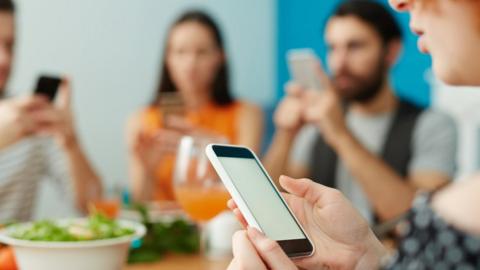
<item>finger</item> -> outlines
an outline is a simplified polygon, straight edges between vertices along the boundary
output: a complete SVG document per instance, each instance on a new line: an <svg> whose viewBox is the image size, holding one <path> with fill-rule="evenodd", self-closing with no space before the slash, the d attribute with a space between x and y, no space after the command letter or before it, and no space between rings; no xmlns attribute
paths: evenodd
<svg viewBox="0 0 480 270"><path fill-rule="evenodd" d="M294 82L288 82L285 86L285 91L288 96L293 97L299 97L303 94L304 90L304 88L300 85Z"/></svg>
<svg viewBox="0 0 480 270"><path fill-rule="evenodd" d="M29 113L28 115L33 121L39 125L49 125L47 126L57 125L61 124L62 119L59 113L54 109L50 107L40 110L36 110Z"/></svg>
<svg viewBox="0 0 480 270"><path fill-rule="evenodd" d="M46 106L48 106L48 100L46 97L39 95L31 95L33 96L28 96L15 99L14 104L22 111L28 111Z"/></svg>
<svg viewBox="0 0 480 270"><path fill-rule="evenodd" d="M248 224L246 220L241 212L241 211L237 208L232 211L234 214L236 218L239 222L240 224L243 228L247 228L248 226Z"/></svg>
<svg viewBox="0 0 480 270"><path fill-rule="evenodd" d="M267 268L260 257L255 248L252 244L245 230L242 230L235 233L232 238L232 249L235 260L235 264L238 268L234 269L250 269L254 270L259 269L257 270L267 269Z"/></svg>
<svg viewBox="0 0 480 270"><path fill-rule="evenodd" d="M314 124L320 121L321 121L324 116L323 108L315 105L310 105L312 106L307 106L304 108L303 115L304 120L309 123L314 123Z"/></svg>
<svg viewBox="0 0 480 270"><path fill-rule="evenodd" d="M287 191L292 194L304 198L308 202L312 204L320 203L320 205L323 205L322 201L328 193L336 191L337 190L322 185L314 182L308 179L294 179L287 176L280 176L280 185Z"/></svg>
<svg viewBox="0 0 480 270"><path fill-rule="evenodd" d="M35 133L38 128L38 124L32 119L29 117L23 117L22 120L22 125L20 125L20 137L24 137L29 136Z"/></svg>
<svg viewBox="0 0 480 270"><path fill-rule="evenodd" d="M177 131L167 130L163 130L158 132L152 137L152 140L160 144L178 145L182 137L182 134Z"/></svg>
<svg viewBox="0 0 480 270"><path fill-rule="evenodd" d="M303 95L303 99L309 103L309 104L316 103L322 98L322 92L315 89L307 89L309 90L305 90Z"/></svg>
<svg viewBox="0 0 480 270"><path fill-rule="evenodd" d="M194 128L194 126L185 119L182 117L174 115L170 115L165 119L166 123L166 127L167 126L172 129L176 130L180 132L185 133L192 131Z"/></svg>
<svg viewBox="0 0 480 270"><path fill-rule="evenodd" d="M71 101L71 86L69 78L63 77L59 89L58 97L56 101L57 105L62 108L66 108L70 107Z"/></svg>
<svg viewBox="0 0 480 270"><path fill-rule="evenodd" d="M324 70L322 66L322 64L318 58L314 66L315 68L316 73L323 87L327 89L331 89L331 81L330 79Z"/></svg>
<svg viewBox="0 0 480 270"><path fill-rule="evenodd" d="M248 227L248 224L246 220L236 204L233 199L230 199L227 203L227 205L231 210L234 214L236 218L243 227L246 228Z"/></svg>
<svg viewBox="0 0 480 270"><path fill-rule="evenodd" d="M229 199L227 202L227 205L229 208L230 209L233 211L234 209L238 208L234 200L233 199Z"/></svg>
<svg viewBox="0 0 480 270"><path fill-rule="evenodd" d="M238 263L238 259L237 261L234 257L231 262L229 264L227 268L227 270L236 270L241 269L239 264Z"/></svg>
<svg viewBox="0 0 480 270"><path fill-rule="evenodd" d="M263 234L253 227L249 227L247 231L248 236L263 260L267 265L271 269L297 269L293 262L288 257L283 251L280 246L277 242L273 240L268 238Z"/></svg>

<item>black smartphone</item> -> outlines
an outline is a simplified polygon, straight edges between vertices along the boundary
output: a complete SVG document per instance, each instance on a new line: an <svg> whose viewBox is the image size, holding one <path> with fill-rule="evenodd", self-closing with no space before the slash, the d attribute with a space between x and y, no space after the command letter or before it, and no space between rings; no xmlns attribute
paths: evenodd
<svg viewBox="0 0 480 270"><path fill-rule="evenodd" d="M47 76L43 75L39 77L34 93L36 95L42 95L48 98L49 102L54 100L57 93L62 80L61 78L53 76Z"/></svg>

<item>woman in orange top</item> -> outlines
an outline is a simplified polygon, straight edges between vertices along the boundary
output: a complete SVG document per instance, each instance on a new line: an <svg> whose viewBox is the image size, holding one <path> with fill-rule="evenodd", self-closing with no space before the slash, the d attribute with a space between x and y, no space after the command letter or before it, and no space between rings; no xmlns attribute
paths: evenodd
<svg viewBox="0 0 480 270"><path fill-rule="evenodd" d="M174 153L181 135L187 133L201 133L226 138L231 143L247 145L255 151L259 150L263 132L263 113L257 106L244 102L234 100L230 93L227 61L220 32L214 21L205 12L191 11L182 15L172 26L168 35L164 60L158 89L151 105L132 116L129 121L127 129L127 136L130 154L130 174L133 190L133 196L136 201L159 200L174 200L172 188L172 173L174 161Z"/></svg>

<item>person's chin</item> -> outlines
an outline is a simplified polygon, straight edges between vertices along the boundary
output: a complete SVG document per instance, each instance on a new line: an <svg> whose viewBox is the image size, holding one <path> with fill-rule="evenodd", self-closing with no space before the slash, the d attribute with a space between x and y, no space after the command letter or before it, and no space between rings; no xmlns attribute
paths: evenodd
<svg viewBox="0 0 480 270"><path fill-rule="evenodd" d="M439 63L434 62L433 65L433 69L436 77L440 80L446 84L454 86L458 86L467 85L472 84L470 83L465 81L459 73L454 70L451 66L447 65L443 65Z"/></svg>
<svg viewBox="0 0 480 270"><path fill-rule="evenodd" d="M353 101L358 94L352 89L348 88L343 88L345 89L336 89L336 92L339 97L343 100L348 101Z"/></svg>

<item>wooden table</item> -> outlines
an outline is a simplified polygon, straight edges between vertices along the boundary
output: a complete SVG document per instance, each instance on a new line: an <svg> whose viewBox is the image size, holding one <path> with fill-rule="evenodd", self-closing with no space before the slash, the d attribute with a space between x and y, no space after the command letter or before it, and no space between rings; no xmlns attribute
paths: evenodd
<svg viewBox="0 0 480 270"><path fill-rule="evenodd" d="M186 270L190 269L201 270L225 270L232 259L213 260L209 260L204 257L200 255L168 255L158 262L150 264L135 264L126 266L124 270Z"/></svg>

